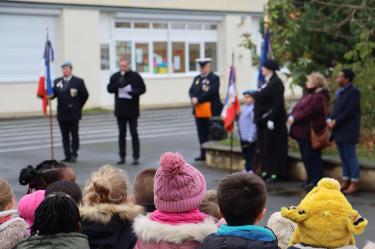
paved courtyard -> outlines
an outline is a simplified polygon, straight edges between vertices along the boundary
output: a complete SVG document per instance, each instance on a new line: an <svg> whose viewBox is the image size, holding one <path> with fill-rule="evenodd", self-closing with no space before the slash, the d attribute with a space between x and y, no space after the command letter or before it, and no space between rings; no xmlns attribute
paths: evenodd
<svg viewBox="0 0 375 249"><path fill-rule="evenodd" d="M204 167L204 163L196 163L192 160L198 153L198 145L193 118L189 109L183 109L157 110L148 110L143 112L140 120L141 154L141 162L139 166L130 166L131 157L128 157L128 164L122 167L128 172L130 182L141 169L152 167L157 167L160 154L166 151L180 151L186 159L203 172L206 178L209 188L216 188L218 182L227 172ZM18 198L26 193L27 187L19 185L18 178L20 169L30 164L34 165L41 161L50 157L48 119L35 118L31 119L9 120L0 121L0 176L10 181ZM72 165L77 173L77 181L83 187L90 173L104 163L114 164L118 160L117 153L117 129L115 120L112 114L99 114L97 115L86 115L81 122L81 148L79 152L79 162ZM283 206L297 205L305 193L298 188L298 183L291 182L270 185L267 205L268 216ZM367 240L375 240L375 193L363 192L355 196L349 198L355 208L365 217L369 220L369 225L364 235L358 237L358 245L361 249ZM55 132L56 154L57 159L63 159L59 130L55 123ZM130 147L127 153L131 156Z"/></svg>

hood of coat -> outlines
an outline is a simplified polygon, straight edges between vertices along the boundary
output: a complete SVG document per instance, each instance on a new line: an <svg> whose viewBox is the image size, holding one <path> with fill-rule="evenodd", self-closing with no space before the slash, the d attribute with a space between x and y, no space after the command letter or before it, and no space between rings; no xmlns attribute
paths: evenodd
<svg viewBox="0 0 375 249"><path fill-rule="evenodd" d="M320 248L312 247L307 245L301 244L298 244L288 247L288 249L323 249L325 248ZM339 248L335 248L338 249L357 249L357 247L355 246L350 245L348 246L343 247Z"/></svg>
<svg viewBox="0 0 375 249"><path fill-rule="evenodd" d="M135 218L133 225L133 229L138 239L144 242L150 242L159 243L166 242L176 244L180 244L186 241L192 241L201 242L209 235L216 232L217 228L213 218L210 217L204 220L203 222L194 224L180 224L176 225L164 224L151 220L148 216L140 215Z"/></svg>
<svg viewBox="0 0 375 249"><path fill-rule="evenodd" d="M62 233L58 234L45 236L32 236L22 241L17 248L20 249L30 249L34 248L43 249L61 249L72 248L89 249L88 240L86 236L78 233Z"/></svg>
<svg viewBox="0 0 375 249"><path fill-rule="evenodd" d="M103 203L97 204L92 206L84 205L80 207L81 219L99 223L106 225L110 222L113 216L117 215L121 220L126 221L132 221L135 217L143 212L143 207L131 203L119 204L112 204Z"/></svg>

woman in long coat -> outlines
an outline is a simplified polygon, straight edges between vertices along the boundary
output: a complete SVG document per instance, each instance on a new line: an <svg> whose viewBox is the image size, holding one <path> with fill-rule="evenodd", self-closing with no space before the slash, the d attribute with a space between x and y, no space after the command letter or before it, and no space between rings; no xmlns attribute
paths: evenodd
<svg viewBox="0 0 375 249"><path fill-rule="evenodd" d="M286 123L286 113L284 99L284 87L282 82L275 72L280 69L276 61L270 59L265 61L262 67L262 74L264 75L266 82L258 93L256 99L254 113L258 131L258 139L260 154L260 159L262 170L262 177L269 182L277 181L278 179L286 177L287 163L288 139Z"/></svg>

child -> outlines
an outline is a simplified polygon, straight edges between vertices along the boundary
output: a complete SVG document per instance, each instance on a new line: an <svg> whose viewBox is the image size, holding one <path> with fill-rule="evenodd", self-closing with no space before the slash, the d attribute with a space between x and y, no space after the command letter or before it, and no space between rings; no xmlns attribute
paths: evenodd
<svg viewBox="0 0 375 249"><path fill-rule="evenodd" d="M128 201L128 184L126 175L124 171L118 168L108 165L104 165L92 174L87 185L84 190L83 203L81 207L81 213L82 223L81 232L88 236L91 249L101 248L112 249L127 249L133 248L136 242L136 238L132 231L132 224L134 217L143 212L143 208Z"/></svg>
<svg viewBox="0 0 375 249"><path fill-rule="evenodd" d="M11 249L18 245L19 242L24 238L28 236L27 231L27 225L23 219L18 217L17 211L13 209L15 205L15 200L12 188L6 180L0 179L0 249Z"/></svg>
<svg viewBox="0 0 375 249"><path fill-rule="evenodd" d="M208 190L205 194L205 195L201 203L199 208L201 211L202 212L207 214L211 216L217 221L218 221L223 218L222 217L219 211L218 203L217 198L217 191L215 190Z"/></svg>
<svg viewBox="0 0 375 249"><path fill-rule="evenodd" d="M267 193L265 183L256 175L242 172L230 175L226 177L220 182L218 190L218 202L220 211L227 223L220 226L217 232L208 236L199 248L202 249L210 249L219 248L224 249L247 248L255 248L260 249L264 248L271 249L278 249L277 238L270 229L255 225L262 220L265 214L265 206Z"/></svg>
<svg viewBox="0 0 375 249"><path fill-rule="evenodd" d="M136 218L133 225L134 231L138 239L135 249L173 248L174 249L195 249L203 240L208 235L216 231L216 226L212 218L207 215L200 212L198 208L204 196L206 188L206 184L204 176L196 169L185 162L184 158L180 154L168 152L163 154L160 159L160 166L155 175L154 189L156 210L147 216L141 215Z"/></svg>
<svg viewBox="0 0 375 249"><path fill-rule="evenodd" d="M45 190L39 190L32 193L28 194L24 196L19 200L18 207L17 209L20 216L21 217L25 220L28 225L28 229L29 233L30 233L32 225L33 225L35 217L35 211L43 200L44 200L45 194Z"/></svg>
<svg viewBox="0 0 375 249"><path fill-rule="evenodd" d="M253 172L253 164L256 148L256 135L257 131L256 126L254 123L254 111L255 91L248 90L243 93L244 99L244 104L241 108L241 111L239 115L238 122L238 126L239 136L241 141L241 145L243 156L245 160L245 171L251 173Z"/></svg>
<svg viewBox="0 0 375 249"><path fill-rule="evenodd" d="M135 203L144 207L146 212L147 213L155 211L154 198L154 178L156 173L156 169L152 168L150 168L142 171L135 177L133 190L135 201Z"/></svg>
<svg viewBox="0 0 375 249"><path fill-rule="evenodd" d="M355 242L354 235L362 234L369 222L360 216L357 211L353 209L351 205L340 190L340 185L338 181L330 178L323 178L313 190L309 192L297 207L286 208L282 208L281 213L282 216L289 219L297 224L297 226L290 243L292 245L289 249L302 248L355 248Z"/></svg>
<svg viewBox="0 0 375 249"><path fill-rule="evenodd" d="M89 249L87 237L81 234L77 233L79 230L79 223L80 217L78 208L75 202L71 197L64 193L52 193L46 197L37 209L35 213L35 221L32 227L32 231L31 232L32 236L20 243L17 249L29 249L33 248L54 249Z"/></svg>
<svg viewBox="0 0 375 249"><path fill-rule="evenodd" d="M291 240L293 234L296 228L296 224L292 222L292 221L288 219L283 217L280 212L276 212L272 214L267 223L267 227L271 229L275 234L278 240L278 244L281 249L287 249Z"/></svg>
<svg viewBox="0 0 375 249"><path fill-rule="evenodd" d="M45 196L46 196L54 192L60 192L68 194L77 204L77 205L81 204L82 200L82 192L80 188L77 183L69 181L57 181L48 186L45 192Z"/></svg>
<svg viewBox="0 0 375 249"><path fill-rule="evenodd" d="M64 164L60 163L55 160L47 160L38 164L35 168L30 165L20 171L19 182L22 185L28 185L28 194L36 190L44 190L51 184L56 181L63 180L71 181L75 182L76 178L75 171L70 167Z"/></svg>

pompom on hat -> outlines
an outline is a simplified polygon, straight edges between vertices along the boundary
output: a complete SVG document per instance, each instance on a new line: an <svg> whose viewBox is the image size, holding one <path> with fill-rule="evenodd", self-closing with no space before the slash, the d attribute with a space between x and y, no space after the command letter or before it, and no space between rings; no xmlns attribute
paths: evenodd
<svg viewBox="0 0 375 249"><path fill-rule="evenodd" d="M156 208L160 211L176 213L181 212L187 212L198 208L204 196L206 189L206 182L202 173L185 161L181 154L177 153L167 152L160 157L160 166L156 172L154 184L154 200Z"/></svg>

